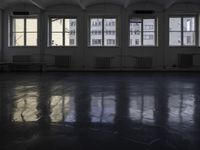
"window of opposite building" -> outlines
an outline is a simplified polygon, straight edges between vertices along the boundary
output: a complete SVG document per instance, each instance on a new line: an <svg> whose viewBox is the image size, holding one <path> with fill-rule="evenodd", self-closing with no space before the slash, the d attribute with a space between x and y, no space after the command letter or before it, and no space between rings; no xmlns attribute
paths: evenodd
<svg viewBox="0 0 200 150"><path fill-rule="evenodd" d="M35 17L12 17L11 26L11 40L10 45L13 46L37 46L38 44L38 19Z"/></svg>
<svg viewBox="0 0 200 150"><path fill-rule="evenodd" d="M89 46L95 46L99 47L103 46L108 47L113 47L117 46L117 19L115 18L90 18L90 28L89 33L90 39Z"/></svg>
<svg viewBox="0 0 200 150"><path fill-rule="evenodd" d="M50 18L50 31L49 46L77 46L77 19L75 18Z"/></svg>
<svg viewBox="0 0 200 150"><path fill-rule="evenodd" d="M129 46L156 46L157 44L157 35L156 30L157 32L156 19L154 18L142 18L134 17L129 20Z"/></svg>
<svg viewBox="0 0 200 150"><path fill-rule="evenodd" d="M196 18L193 16L189 16L191 17L170 17L169 20L169 46L196 46Z"/></svg>

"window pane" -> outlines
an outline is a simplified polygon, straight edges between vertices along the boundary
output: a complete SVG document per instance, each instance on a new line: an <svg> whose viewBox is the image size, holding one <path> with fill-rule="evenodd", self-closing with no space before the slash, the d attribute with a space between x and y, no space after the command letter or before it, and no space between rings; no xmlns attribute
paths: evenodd
<svg viewBox="0 0 200 150"><path fill-rule="evenodd" d="M170 18L169 32L170 31L181 31L181 18L180 17L178 18Z"/></svg>
<svg viewBox="0 0 200 150"><path fill-rule="evenodd" d="M26 36L26 45L29 46L37 46L37 33L27 33Z"/></svg>
<svg viewBox="0 0 200 150"><path fill-rule="evenodd" d="M183 18L183 28L184 26L183 31L195 31L195 17L186 17L188 18Z"/></svg>
<svg viewBox="0 0 200 150"><path fill-rule="evenodd" d="M183 34L184 38L183 36L184 41L183 39L183 44L187 46L194 46L196 44L195 39L196 41L195 36L195 32L184 32Z"/></svg>
<svg viewBox="0 0 200 150"><path fill-rule="evenodd" d="M104 19L104 46L116 46L116 19Z"/></svg>
<svg viewBox="0 0 200 150"><path fill-rule="evenodd" d="M180 46L181 44L181 32L170 32L170 38L169 36L170 41L169 39L169 45L172 46Z"/></svg>
<svg viewBox="0 0 200 150"><path fill-rule="evenodd" d="M140 18L131 18L130 21L130 23L142 23L142 19Z"/></svg>
<svg viewBox="0 0 200 150"><path fill-rule="evenodd" d="M76 44L76 36L73 36L69 33L65 33L65 46L76 46L77 42Z"/></svg>
<svg viewBox="0 0 200 150"><path fill-rule="evenodd" d="M75 30L76 32L76 28L77 20L75 19L65 19L65 32L68 32L68 34L71 30Z"/></svg>
<svg viewBox="0 0 200 150"><path fill-rule="evenodd" d="M63 34L61 33L52 33L52 38L51 45L54 46L63 46Z"/></svg>
<svg viewBox="0 0 200 150"><path fill-rule="evenodd" d="M141 29L142 24L140 23L130 23L130 31L138 32L139 31L140 33Z"/></svg>
<svg viewBox="0 0 200 150"><path fill-rule="evenodd" d="M12 40L14 41L12 41L13 45L14 46L24 46L24 33L13 33L13 37L12 35L13 39Z"/></svg>
<svg viewBox="0 0 200 150"><path fill-rule="evenodd" d="M51 20L52 24L52 32L63 32L63 19L56 18L52 18Z"/></svg>
<svg viewBox="0 0 200 150"><path fill-rule="evenodd" d="M77 20L75 19L65 19L65 46L76 46L77 42L76 43L76 38L77 38L76 34L77 26L76 28Z"/></svg>
<svg viewBox="0 0 200 150"><path fill-rule="evenodd" d="M130 19L130 31L141 31L142 23L142 19L134 18L135 19Z"/></svg>
<svg viewBox="0 0 200 150"><path fill-rule="evenodd" d="M130 19L130 26L129 24L130 28L129 26L130 30L130 36L129 45L132 46L141 46L141 36L142 24L142 20L137 18L133 18L135 19Z"/></svg>
<svg viewBox="0 0 200 150"><path fill-rule="evenodd" d="M102 23L103 23L102 19L98 18L94 18L90 20L90 46L102 46Z"/></svg>
<svg viewBox="0 0 200 150"><path fill-rule="evenodd" d="M144 32L143 35L143 45L148 46L154 46L155 44L155 32Z"/></svg>
<svg viewBox="0 0 200 150"><path fill-rule="evenodd" d="M137 31L131 31L130 34L130 44L129 42L130 46L141 46L141 32Z"/></svg>
<svg viewBox="0 0 200 150"><path fill-rule="evenodd" d="M24 19L22 18L17 18L13 19L13 32L24 32Z"/></svg>
<svg viewBox="0 0 200 150"><path fill-rule="evenodd" d="M30 19L26 19L26 31L29 32L37 32L38 28L37 30L38 26L37 19L32 18Z"/></svg>
<svg viewBox="0 0 200 150"><path fill-rule="evenodd" d="M155 19L144 19L143 22L143 31L155 31Z"/></svg>

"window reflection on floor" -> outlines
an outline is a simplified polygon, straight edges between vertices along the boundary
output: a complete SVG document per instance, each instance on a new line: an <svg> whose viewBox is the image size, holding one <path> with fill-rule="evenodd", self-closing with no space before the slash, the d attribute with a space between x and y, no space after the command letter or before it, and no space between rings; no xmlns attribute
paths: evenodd
<svg viewBox="0 0 200 150"><path fill-rule="evenodd" d="M91 98L91 113L90 111L91 117L91 121L94 123L113 123L114 121L115 116L116 112L115 110L116 104L116 100L115 95L106 95L103 93L98 93L100 94L92 95Z"/></svg>
<svg viewBox="0 0 200 150"><path fill-rule="evenodd" d="M169 86L170 92L168 101L169 115L169 119L168 119L171 124L174 123L177 125L177 123L180 125L184 125L190 123L188 124L193 124L194 122L193 118L194 114L195 102L195 92L194 94L195 85L192 83L188 82L184 82L174 81L175 82L171 82L168 86Z"/></svg>
<svg viewBox="0 0 200 150"><path fill-rule="evenodd" d="M69 96L52 96L51 99L50 107L51 109L51 113L50 118L51 116L51 121L56 123L61 122L75 122L75 113L74 98Z"/></svg>
<svg viewBox="0 0 200 150"><path fill-rule="evenodd" d="M15 99L16 99L14 103L14 108L13 121L18 122L33 122L38 120L37 113L38 113L37 109L38 101L37 103L38 97L38 93L36 89L37 89L36 87L32 86L20 86L15 88Z"/></svg>
<svg viewBox="0 0 200 150"><path fill-rule="evenodd" d="M169 122L174 123L193 123L194 106L194 100L195 102L194 95L192 94L174 94L169 97Z"/></svg>
<svg viewBox="0 0 200 150"><path fill-rule="evenodd" d="M133 121L139 121L143 122L152 123L154 122L154 113L155 103L154 105L155 101L154 96L149 96L137 95L139 96L135 95L137 96L131 96L130 99L130 106L129 111L130 119Z"/></svg>

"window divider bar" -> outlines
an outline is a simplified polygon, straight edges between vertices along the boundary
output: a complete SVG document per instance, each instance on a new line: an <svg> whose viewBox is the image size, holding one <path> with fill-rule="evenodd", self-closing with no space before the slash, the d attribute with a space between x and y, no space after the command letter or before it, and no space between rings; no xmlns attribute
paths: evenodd
<svg viewBox="0 0 200 150"><path fill-rule="evenodd" d="M105 46L104 39L105 39L104 35L105 35L104 31L105 32L104 26L105 18L103 16L102 21L102 46Z"/></svg>
<svg viewBox="0 0 200 150"><path fill-rule="evenodd" d="M27 18L25 16L24 21L24 46L27 46L27 40L26 42L27 34L26 36L27 32L27 22L26 24Z"/></svg>
<svg viewBox="0 0 200 150"><path fill-rule="evenodd" d="M65 42L65 18L63 18L63 45L64 47L66 43Z"/></svg>

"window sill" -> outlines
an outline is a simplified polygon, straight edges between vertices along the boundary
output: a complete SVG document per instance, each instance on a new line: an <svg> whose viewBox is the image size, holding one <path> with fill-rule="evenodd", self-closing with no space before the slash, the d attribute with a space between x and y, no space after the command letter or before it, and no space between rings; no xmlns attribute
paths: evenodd
<svg viewBox="0 0 200 150"><path fill-rule="evenodd" d="M26 48L39 48L39 46L9 46L7 47L12 49L17 48L23 48L21 49Z"/></svg>
<svg viewBox="0 0 200 150"><path fill-rule="evenodd" d="M159 46L130 46L127 48L159 48Z"/></svg>
<svg viewBox="0 0 200 150"><path fill-rule="evenodd" d="M199 48L199 46L170 46L167 48Z"/></svg>
<svg viewBox="0 0 200 150"><path fill-rule="evenodd" d="M120 48L120 46L87 46L87 48Z"/></svg>
<svg viewBox="0 0 200 150"><path fill-rule="evenodd" d="M53 48L51 49L58 48L60 49L65 48L79 48L79 46L47 46L47 48Z"/></svg>

